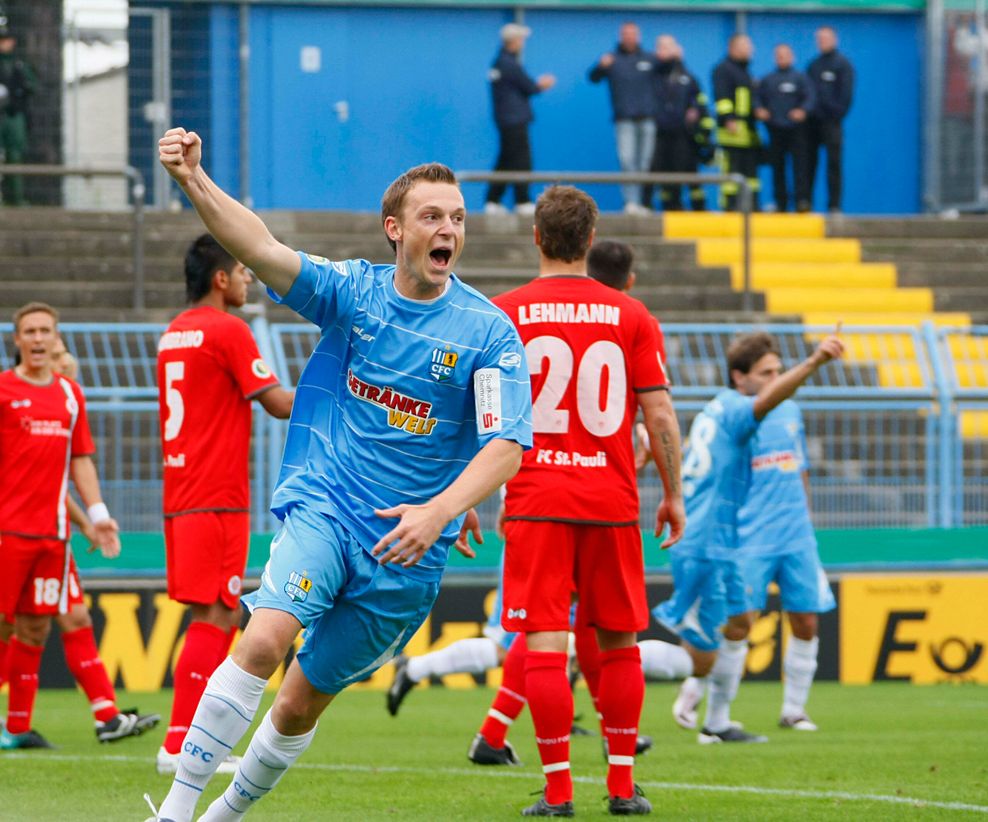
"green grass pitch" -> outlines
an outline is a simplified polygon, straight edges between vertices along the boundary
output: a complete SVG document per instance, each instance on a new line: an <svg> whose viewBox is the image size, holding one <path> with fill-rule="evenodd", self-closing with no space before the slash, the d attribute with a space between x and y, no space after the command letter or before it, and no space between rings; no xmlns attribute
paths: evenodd
<svg viewBox="0 0 988 822"><path fill-rule="evenodd" d="M767 745L707 747L673 724L669 712L675 685L649 685L641 730L654 736L656 746L639 760L635 776L655 806L654 818L677 820L931 820L988 818L988 687L974 685L918 687L893 682L859 688L822 682L814 686L810 708L821 729L817 734L782 731L774 726L782 692L779 684L745 683L735 704L734 717L771 738ZM464 754L489 704L492 691L431 688L411 692L397 719L386 715L383 693L357 690L343 694L326 713L312 748L248 817L257 820L514 820L542 783L527 711L510 734L525 765L521 768L481 768L470 764ZM69 691L41 691L34 726L60 747L57 751L0 752L0 818L3 822L142 821L149 815L141 797L146 790L159 803L170 781L154 772L153 757L164 733L161 726L145 736L108 745L96 744L82 694ZM599 736L573 738L572 753L577 817L605 818L604 766ZM120 697L167 716L170 692ZM208 788L198 812L226 786L229 776L217 776ZM591 717L587 692L577 693L577 711Z"/></svg>

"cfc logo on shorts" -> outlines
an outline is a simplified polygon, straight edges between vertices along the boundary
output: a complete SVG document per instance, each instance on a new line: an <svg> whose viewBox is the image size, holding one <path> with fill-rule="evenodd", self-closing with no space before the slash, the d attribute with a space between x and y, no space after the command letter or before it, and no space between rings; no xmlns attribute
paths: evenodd
<svg viewBox="0 0 988 822"><path fill-rule="evenodd" d="M312 581L305 576L306 572L299 573L294 571L290 573L288 582L285 584L284 589L293 602L303 602L307 599L308 593L312 587Z"/></svg>
<svg viewBox="0 0 988 822"><path fill-rule="evenodd" d="M241 577L237 575L234 575L229 578L227 585L228 591L232 596L240 596L242 589L242 582Z"/></svg>

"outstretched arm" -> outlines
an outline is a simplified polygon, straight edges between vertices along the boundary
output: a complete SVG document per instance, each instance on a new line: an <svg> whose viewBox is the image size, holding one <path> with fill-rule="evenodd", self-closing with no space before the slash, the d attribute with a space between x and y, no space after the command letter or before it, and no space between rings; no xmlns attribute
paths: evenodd
<svg viewBox="0 0 988 822"><path fill-rule="evenodd" d="M755 399L753 411L756 419L761 420L772 410L795 393L798 388L823 365L832 360L840 357L845 349L840 338L841 323L838 323L834 335L825 338L807 359L777 377L760 391Z"/></svg>
<svg viewBox="0 0 988 822"><path fill-rule="evenodd" d="M231 255L253 270L260 280L282 296L289 291L302 265L296 253L273 237L259 217L221 190L207 175L201 165L202 143L199 136L182 128L172 128L159 141L159 160L184 191L208 230Z"/></svg>
<svg viewBox="0 0 988 822"><path fill-rule="evenodd" d="M400 517L398 524L375 544L372 552L383 563L401 563L405 568L415 565L439 538L446 524L487 497L516 473L521 463L522 447L518 443L503 439L494 439L487 443L474 457L459 476L443 491L428 502L420 505L400 505L393 508L375 511L377 515L386 518Z"/></svg>

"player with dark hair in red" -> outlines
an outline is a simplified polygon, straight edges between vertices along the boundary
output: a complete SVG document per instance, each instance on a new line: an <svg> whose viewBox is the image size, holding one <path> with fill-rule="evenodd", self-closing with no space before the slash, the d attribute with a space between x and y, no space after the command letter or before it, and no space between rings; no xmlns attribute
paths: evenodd
<svg viewBox="0 0 988 822"><path fill-rule="evenodd" d="M167 735L156 762L159 773L175 773L181 745L210 675L225 657L241 620L240 593L250 540L248 462L253 400L257 399L268 414L278 418L288 418L295 394L281 387L264 361L248 325L229 311L245 305L252 274L207 233L192 242L185 259L186 290L190 306L173 320L159 342L157 361L161 435L164 464L164 513L169 597L191 606L191 620L174 673L174 700ZM236 767L232 760L220 768L231 773Z"/></svg>
<svg viewBox="0 0 988 822"><path fill-rule="evenodd" d="M579 598L577 623L594 627L601 651L598 700L608 748L609 812L618 815L649 813L652 807L633 783L633 763L645 686L635 635L648 624L632 425L640 406L665 492L656 516L657 533L671 526L664 547L678 541L685 523L681 485L679 428L667 389L659 326L641 303L588 277L586 258L596 230L597 207L588 195L572 187L556 186L543 193L536 205L534 237L540 253L540 274L533 282L493 300L515 323L525 345L532 384L534 448L524 456L521 470L507 485L505 504L506 543L502 624L506 630L526 633L525 688L547 784L542 798L522 813L529 816L573 816L572 785L569 762L569 739L574 705L567 677L567 646L572 598Z"/></svg>
<svg viewBox="0 0 988 822"><path fill-rule="evenodd" d="M14 633L6 648L9 691L7 719L0 736L0 749L52 747L31 725L41 658L54 615L67 613L72 597L70 581L72 559L69 544L68 480L72 479L87 511L98 543L107 557L119 555L118 527L102 501L96 469L91 457L95 449L87 421L84 395L77 384L52 370L52 355L57 339L57 312L47 304L35 302L25 305L14 314L14 341L22 362L0 375L0 562L5 572L0 576L0 614L14 614Z"/></svg>

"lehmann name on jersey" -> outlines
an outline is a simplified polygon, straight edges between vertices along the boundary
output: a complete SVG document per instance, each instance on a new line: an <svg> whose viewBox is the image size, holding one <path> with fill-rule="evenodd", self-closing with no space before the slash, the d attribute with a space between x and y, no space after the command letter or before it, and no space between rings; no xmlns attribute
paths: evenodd
<svg viewBox="0 0 988 822"><path fill-rule="evenodd" d="M518 324L523 325L538 323L604 324L616 326L620 324L620 307L608 304L558 303L534 303L527 305L521 305L518 309Z"/></svg>

